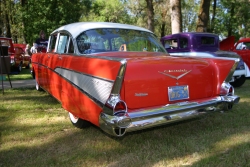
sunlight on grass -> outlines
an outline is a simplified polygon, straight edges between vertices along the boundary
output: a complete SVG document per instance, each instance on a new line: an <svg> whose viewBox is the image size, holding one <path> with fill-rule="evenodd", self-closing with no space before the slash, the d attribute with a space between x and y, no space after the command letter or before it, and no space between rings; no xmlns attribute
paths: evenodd
<svg viewBox="0 0 250 167"><path fill-rule="evenodd" d="M151 166L156 167L163 167L182 166L192 166L196 163L203 159L208 159L213 156L218 157L222 154L222 155L226 155L234 151L230 151L236 148L240 145L245 145L250 143L250 132L246 131L239 134L234 134L225 139L214 144L213 145L210 149L205 150L201 152L192 152L194 153L188 155L175 158L171 160L165 159L167 160L162 160ZM246 152L249 149L247 148L246 147L245 151L248 157L249 159L250 157L250 151ZM239 156L237 155L232 155L235 156ZM202 166L206 165L204 164L205 165L200 165ZM237 157L234 158L237 159Z"/></svg>
<svg viewBox="0 0 250 167"><path fill-rule="evenodd" d="M141 167L170 167L189 166L196 167L225 166L229 167L242 166L250 166L250 134L249 130L250 124L250 99L249 95L250 80L247 80L245 84L240 88L236 88L236 94L241 97L240 103L234 106L232 110L221 113L216 113L196 119L159 127L129 133L122 138L111 137L97 127L93 126L82 129L75 128L71 123L69 119L68 114L54 98L47 93L42 91L41 92L31 89L16 89L6 90L5 95L0 95L0 166L23 166L27 167L40 166L73 166L80 167L84 166L99 167L122 167L126 166Z"/></svg>
<svg viewBox="0 0 250 167"><path fill-rule="evenodd" d="M235 134L229 137L228 138L214 144L214 148L211 150L215 153L219 152L221 153L225 153L229 151L231 149L229 148L236 147L238 145L244 144L245 143L249 143L250 141L250 132L242 132L239 134Z"/></svg>

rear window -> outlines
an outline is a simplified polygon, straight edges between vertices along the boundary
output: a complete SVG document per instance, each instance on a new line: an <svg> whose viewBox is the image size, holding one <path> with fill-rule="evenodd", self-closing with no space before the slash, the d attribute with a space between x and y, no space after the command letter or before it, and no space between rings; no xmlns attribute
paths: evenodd
<svg viewBox="0 0 250 167"><path fill-rule="evenodd" d="M201 44L204 45L214 45L215 43L215 38L213 37L201 37Z"/></svg>
<svg viewBox="0 0 250 167"><path fill-rule="evenodd" d="M95 29L84 32L78 36L76 40L77 42L79 52L83 54L87 54L100 52L121 51L137 51L142 52L140 51L153 52L166 52L159 40L152 34L148 32L132 30L124 29L110 28L106 28L108 29Z"/></svg>
<svg viewBox="0 0 250 167"><path fill-rule="evenodd" d="M10 45L9 40L1 39L0 40L1 46L6 46L10 47Z"/></svg>

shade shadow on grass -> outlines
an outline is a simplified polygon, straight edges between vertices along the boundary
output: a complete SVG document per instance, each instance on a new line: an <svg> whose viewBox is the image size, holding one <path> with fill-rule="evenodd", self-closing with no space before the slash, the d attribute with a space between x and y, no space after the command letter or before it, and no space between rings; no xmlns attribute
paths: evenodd
<svg viewBox="0 0 250 167"><path fill-rule="evenodd" d="M7 91L5 99L0 96L1 104L5 108L0 111L0 140L0 166L92 166L107 166L111 167L128 166L139 167L144 166L148 167L157 166L245 166L250 163L246 161L249 156L249 137L250 115L248 111L250 107L249 98L245 93L249 88L248 83L241 88L236 88L236 93L243 97L243 101L233 107L233 110L222 113L215 113L194 119L135 132L127 133L124 137L120 138L111 137L94 126L84 129L78 129L72 126L67 116L67 114L56 100L45 92L34 92L31 89L19 91L27 94L23 95L14 95L20 90ZM13 113L13 106L9 105L8 101L13 101L19 103ZM34 105L39 102L38 106L30 107L21 105L22 102ZM25 116L30 118L23 124ZM24 107L28 107L26 111ZM33 120L36 122L28 122ZM10 139L9 143L6 139Z"/></svg>

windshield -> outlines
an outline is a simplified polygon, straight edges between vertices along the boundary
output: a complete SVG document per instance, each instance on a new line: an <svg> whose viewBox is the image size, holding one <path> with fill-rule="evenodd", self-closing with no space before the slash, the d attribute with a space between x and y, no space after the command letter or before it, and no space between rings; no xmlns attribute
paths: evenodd
<svg viewBox="0 0 250 167"><path fill-rule="evenodd" d="M77 40L78 49L81 54L87 54L100 52L121 51L137 51L142 52L140 51L153 52L161 52L165 53L166 52L162 45L156 37L151 33L143 31L130 30L126 29L116 29L109 28L107 29L99 29L89 30L84 32L78 36L76 40Z"/></svg>

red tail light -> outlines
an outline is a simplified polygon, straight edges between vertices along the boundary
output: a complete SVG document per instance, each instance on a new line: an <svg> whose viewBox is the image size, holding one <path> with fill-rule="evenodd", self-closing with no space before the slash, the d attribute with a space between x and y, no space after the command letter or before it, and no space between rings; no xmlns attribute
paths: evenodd
<svg viewBox="0 0 250 167"><path fill-rule="evenodd" d="M234 88L228 83L224 82L221 86L220 93L220 95L225 95L223 96L227 95L225 96L230 96L234 95Z"/></svg>

